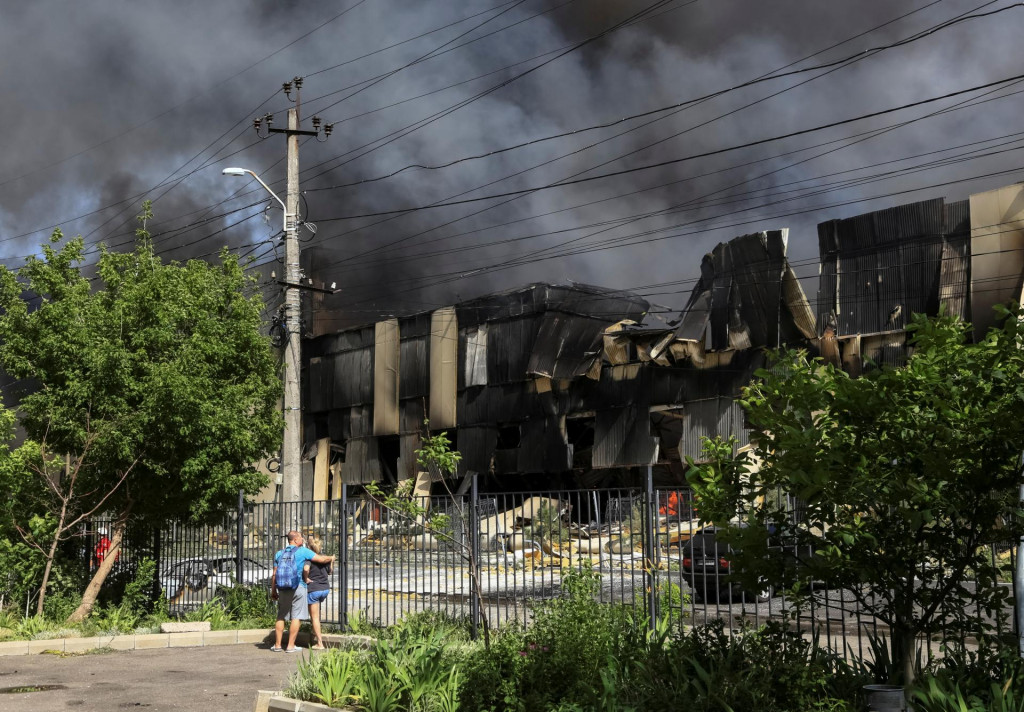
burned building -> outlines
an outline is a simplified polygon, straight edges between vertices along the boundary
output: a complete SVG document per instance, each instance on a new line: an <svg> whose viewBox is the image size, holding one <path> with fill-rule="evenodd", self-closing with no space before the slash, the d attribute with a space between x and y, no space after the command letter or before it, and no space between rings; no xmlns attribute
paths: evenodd
<svg viewBox="0 0 1024 712"><path fill-rule="evenodd" d="M970 319L970 208L967 200L948 203L939 198L818 224L820 275L818 297L821 356L856 374L869 362L898 365L906 361L907 350L907 324L912 314L937 315L941 310L963 319Z"/></svg>
<svg viewBox="0 0 1024 712"><path fill-rule="evenodd" d="M482 474L482 487L493 489L563 486L591 487L635 483L643 466L652 465L659 483L682 484L687 457L700 458L702 436L735 435L744 443L746 427L735 397L763 361L763 348L786 343L810 343L816 336L815 317L786 258L786 231L770 231L739 237L718 247L702 261L700 278L686 307L678 315L662 313L637 295L580 285L564 286L537 284L439 309L319 336L307 342L304 440L319 458L334 451L335 473L346 483L405 480L416 475L415 451L427 421L432 431L446 430L462 456L462 471Z"/></svg>
<svg viewBox="0 0 1024 712"><path fill-rule="evenodd" d="M304 347L304 437L306 458L316 462L316 476L308 468L306 493L327 498L328 461L334 484L405 480L416 473L415 453L426 420L433 431L446 430L463 456L462 470L483 474L483 487L495 489L633 484L645 466L653 465L657 481L668 486L682 482L687 458L700 458L702 437L735 435L742 445L746 440L744 415L734 398L764 360L764 348L799 345L856 375L871 364L903 364L910 351L905 328L912 314L945 312L974 323L977 336L995 322L994 304L1021 300L1024 283L1024 185L1012 185L951 203L939 198L821 223L818 227L820 258L816 309L811 306L786 255L787 231L758 232L722 243L702 259L698 281L681 313L668 313L636 295L585 286L534 285L425 312L336 331L340 305L318 294L307 321L313 334ZM307 273L316 276L314 251L307 251Z"/></svg>

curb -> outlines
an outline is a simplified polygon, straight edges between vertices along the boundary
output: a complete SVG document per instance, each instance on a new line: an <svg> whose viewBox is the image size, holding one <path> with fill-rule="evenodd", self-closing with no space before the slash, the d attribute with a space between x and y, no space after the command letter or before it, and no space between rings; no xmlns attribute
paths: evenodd
<svg viewBox="0 0 1024 712"><path fill-rule="evenodd" d="M121 651L187 647L201 647L225 645L272 643L274 639L274 631L265 629L200 631L134 635L13 641L0 642L0 657L52 653L78 653L101 648L110 648ZM327 647L355 648L368 648L373 645L374 639L368 636L335 633L322 635ZM309 633L302 630L296 640L308 647Z"/></svg>
<svg viewBox="0 0 1024 712"><path fill-rule="evenodd" d="M116 650L136 650L187 647L202 647L222 645L253 644L266 643L272 640L273 632L266 629L233 630L124 635L118 636L100 636L80 638L68 638L44 640L29 640L0 642L0 656L13 656L39 654L45 652L70 653L83 652L99 648L112 648Z"/></svg>

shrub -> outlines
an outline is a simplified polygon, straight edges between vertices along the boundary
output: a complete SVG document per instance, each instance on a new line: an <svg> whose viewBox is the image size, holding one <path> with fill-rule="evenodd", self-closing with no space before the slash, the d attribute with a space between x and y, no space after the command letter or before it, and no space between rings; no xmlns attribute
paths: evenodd
<svg viewBox="0 0 1024 712"><path fill-rule="evenodd" d="M287 694L298 699L321 702L333 706L352 704L368 712L388 712L392 710L410 710L416 712L435 710L453 712L458 708L458 674L455 668L444 664L445 636L436 632L419 638L400 633L391 639L379 640L370 652L331 650L300 663L297 671L291 678Z"/></svg>
<svg viewBox="0 0 1024 712"><path fill-rule="evenodd" d="M276 618L276 606L272 600L266 588L262 586L235 586L221 591L223 598L223 607L231 617L240 624L244 623L244 627L251 627L255 628L272 626Z"/></svg>

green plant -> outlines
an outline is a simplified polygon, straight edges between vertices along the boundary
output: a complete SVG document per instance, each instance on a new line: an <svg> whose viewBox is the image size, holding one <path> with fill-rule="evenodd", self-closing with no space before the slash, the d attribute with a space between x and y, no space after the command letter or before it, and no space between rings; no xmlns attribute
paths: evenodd
<svg viewBox="0 0 1024 712"><path fill-rule="evenodd" d="M324 704L333 707L340 707L348 704L355 690L357 682L358 660L357 653L350 651L330 650L319 656L319 669L316 674L309 674L308 670L300 673L308 676L312 679L315 686L315 698ZM300 665L300 671L303 665L309 665L303 661Z"/></svg>
<svg viewBox="0 0 1024 712"><path fill-rule="evenodd" d="M201 605L198 609L191 611L185 616L185 620L194 622L205 621L210 622L211 630L223 630L235 628L235 620L231 614L225 609L222 599L215 597Z"/></svg>
<svg viewBox="0 0 1024 712"><path fill-rule="evenodd" d="M223 598L223 607L235 621L248 623L247 627L257 628L273 625L276 615L276 608L266 588L262 586L234 586L220 591Z"/></svg>
<svg viewBox="0 0 1024 712"><path fill-rule="evenodd" d="M364 668L361 677L356 685L356 700L359 707L367 712L391 712L401 709L402 689L400 683L393 679L387 670L378 666L372 665Z"/></svg>
<svg viewBox="0 0 1024 712"><path fill-rule="evenodd" d="M1003 684L992 683L988 690L965 694L958 683L949 684L940 678L930 677L911 691L911 695L915 708L919 712L1024 712L1024 696L1014 690L1014 678L1007 679Z"/></svg>
<svg viewBox="0 0 1024 712"><path fill-rule="evenodd" d="M443 611L424 610L405 615L394 625L384 630L386 637L396 637L403 636L409 639L430 637L435 634L443 634L447 641L468 641L471 637L471 621L466 617L457 617Z"/></svg>
<svg viewBox="0 0 1024 712"><path fill-rule="evenodd" d="M51 624L41 615L22 618L14 627L15 637L19 639L31 639L40 633L51 629Z"/></svg>
<svg viewBox="0 0 1024 712"><path fill-rule="evenodd" d="M152 596L151 592L156 575L156 563L153 559L146 557L139 561L132 580L126 584L122 598L122 605L141 614L150 611L152 604Z"/></svg>
<svg viewBox="0 0 1024 712"><path fill-rule="evenodd" d="M107 633L127 634L135 630L138 626L142 618L141 614L125 603L116 605L112 604L94 607L90 617L90 623L99 631Z"/></svg>
<svg viewBox="0 0 1024 712"><path fill-rule="evenodd" d="M1024 522L1018 511L1024 441L1024 362L1022 310L999 307L1003 323L978 339L972 339L969 325L945 315L930 320L917 315L909 327L914 349L903 368L875 367L855 379L838 367L799 351L783 351L770 370L760 370L741 400L752 426L753 452L736 453L734 441L708 441L702 462L686 473L699 499L700 516L723 523L742 513L744 526L729 525L720 531L720 539L732 545L740 580L748 590L758 590L760 582L806 592L815 580L853 593L861 610L887 624L891 631L891 655L898 675L888 682L913 682L918 641L941 631L947 638L988 637L1005 625L1010 591L999 583L999 567L988 554L990 544L1020 537ZM792 516L792 501L800 502L799 517ZM974 615L980 609L992 617Z"/></svg>

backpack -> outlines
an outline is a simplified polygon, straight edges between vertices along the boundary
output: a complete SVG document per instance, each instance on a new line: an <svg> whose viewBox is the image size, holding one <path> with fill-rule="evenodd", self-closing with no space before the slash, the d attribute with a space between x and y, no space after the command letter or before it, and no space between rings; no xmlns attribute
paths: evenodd
<svg viewBox="0 0 1024 712"><path fill-rule="evenodd" d="M277 588L282 589L296 589L299 584L299 577L296 569L294 554L298 547L292 546L288 546L283 550L280 558L277 564L276 579Z"/></svg>

